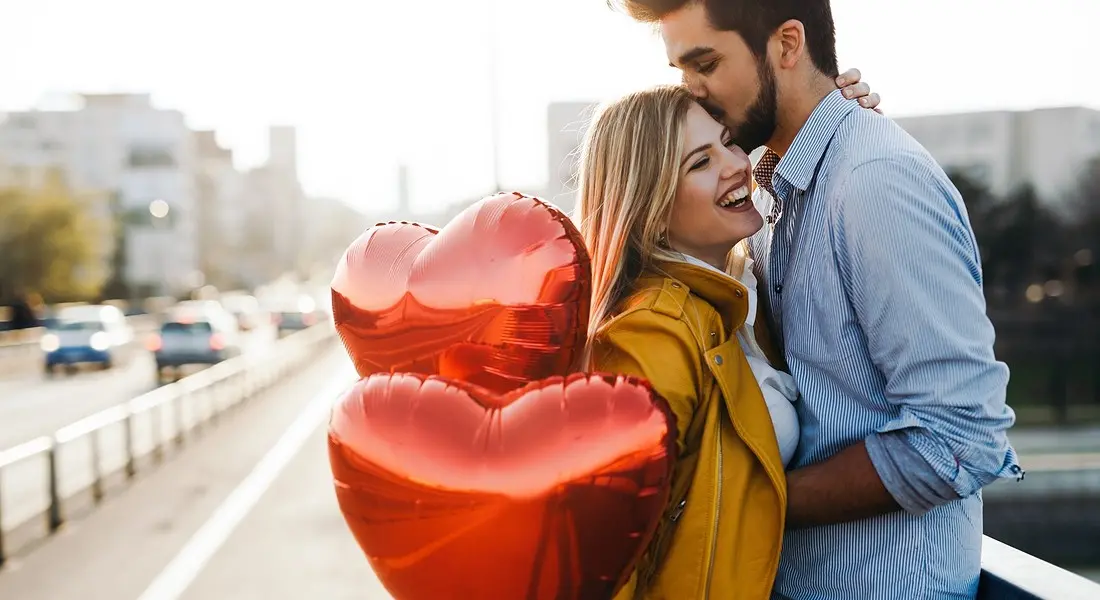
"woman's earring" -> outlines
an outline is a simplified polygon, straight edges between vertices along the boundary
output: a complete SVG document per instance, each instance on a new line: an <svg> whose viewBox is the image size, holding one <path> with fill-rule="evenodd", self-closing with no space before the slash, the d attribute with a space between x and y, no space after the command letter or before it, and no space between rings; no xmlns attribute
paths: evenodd
<svg viewBox="0 0 1100 600"><path fill-rule="evenodd" d="M662 232L659 236L657 240L657 246L663 248L669 248L667 237L667 233Z"/></svg>

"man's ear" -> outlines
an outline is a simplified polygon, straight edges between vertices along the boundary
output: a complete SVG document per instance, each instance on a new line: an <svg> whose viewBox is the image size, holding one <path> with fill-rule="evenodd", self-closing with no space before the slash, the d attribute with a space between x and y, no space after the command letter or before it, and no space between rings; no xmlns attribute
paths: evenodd
<svg viewBox="0 0 1100 600"><path fill-rule="evenodd" d="M801 21L791 19L781 24L772 37L772 43L776 44L778 52L776 66L781 69L790 69L799 64L806 51L806 42L804 26Z"/></svg>

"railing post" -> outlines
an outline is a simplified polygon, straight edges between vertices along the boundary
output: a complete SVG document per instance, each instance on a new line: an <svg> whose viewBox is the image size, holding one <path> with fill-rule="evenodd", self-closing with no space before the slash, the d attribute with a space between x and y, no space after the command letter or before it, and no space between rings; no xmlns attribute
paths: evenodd
<svg viewBox="0 0 1100 600"><path fill-rule="evenodd" d="M148 411L151 420L150 425L153 444L153 453L154 461L158 463L162 462L163 458L164 426L164 410L163 405L155 405Z"/></svg>
<svg viewBox="0 0 1100 600"><path fill-rule="evenodd" d="M101 462L99 443L99 429L89 432L90 455L93 478L92 485L92 495L94 503L98 504L102 501L103 495L103 490Z"/></svg>
<svg viewBox="0 0 1100 600"><path fill-rule="evenodd" d="M6 554L4 541L3 510L3 469L0 467L0 568L2 568L6 559Z"/></svg>
<svg viewBox="0 0 1100 600"><path fill-rule="evenodd" d="M182 401L185 396L184 393L174 396L171 402L175 419L175 435L174 440L178 448L184 444L184 427L183 408Z"/></svg>
<svg viewBox="0 0 1100 600"><path fill-rule="evenodd" d="M201 433L205 425L205 415L202 409L202 400L203 392L200 390L193 390L187 392L185 396L188 418L188 431L197 435Z"/></svg>
<svg viewBox="0 0 1100 600"><path fill-rule="evenodd" d="M63 513L61 505L61 495L59 487L59 474L57 462L58 446L56 439L54 438L47 453L48 469L48 483L50 504L47 513L47 520L48 528L51 533L56 532L63 524Z"/></svg>
<svg viewBox="0 0 1100 600"><path fill-rule="evenodd" d="M135 457L135 440L133 418L133 413L130 406L127 406L126 415L123 424L125 429L124 433L126 450L125 475L128 480L133 478L136 474Z"/></svg>
<svg viewBox="0 0 1100 600"><path fill-rule="evenodd" d="M207 403L210 425L216 425L219 419L220 405L219 398L225 379L220 380L211 385L207 397L208 401Z"/></svg>

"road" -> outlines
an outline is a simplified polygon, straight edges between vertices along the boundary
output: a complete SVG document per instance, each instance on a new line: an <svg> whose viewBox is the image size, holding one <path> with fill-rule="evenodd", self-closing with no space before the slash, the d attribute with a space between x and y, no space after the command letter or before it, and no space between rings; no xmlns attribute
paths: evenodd
<svg viewBox="0 0 1100 600"><path fill-rule="evenodd" d="M0 573L0 598L39 600L80 597L85 600L202 600L228 598L243 600L322 598L329 599L390 600L348 532L336 504L328 468L325 441L325 420L329 406L354 377L343 353L334 346L300 374L270 391L265 397L234 412L176 456L109 499L100 509L68 525L64 531L32 551L13 558ZM1047 447L1059 437L1042 434L1021 436L1024 447ZM1077 438L1069 437L1071 445L1054 447L1060 452L1075 451Z"/></svg>
<svg viewBox="0 0 1100 600"><path fill-rule="evenodd" d="M132 363L105 371L85 371L72 375L59 374L50 379L38 369L18 375L0 379L0 451L39 436L51 434L59 428L156 388L155 365L151 354L141 349ZM249 333L244 337L243 348L244 352L252 352L269 347L275 336L273 329L268 328Z"/></svg>

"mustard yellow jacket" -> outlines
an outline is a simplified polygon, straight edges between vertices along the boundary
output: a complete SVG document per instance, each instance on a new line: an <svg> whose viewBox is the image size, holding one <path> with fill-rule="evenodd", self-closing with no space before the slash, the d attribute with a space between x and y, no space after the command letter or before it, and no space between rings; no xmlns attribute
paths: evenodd
<svg viewBox="0 0 1100 600"><path fill-rule="evenodd" d="M671 501L654 538L626 586L617 595L615 600L744 600L769 599L778 564L786 511L785 474L769 412L735 334L744 322L749 308L745 287L710 270L686 263L662 262L637 281L632 292L595 341L593 351L594 370L645 377L668 402L677 419L679 456L674 468ZM762 348L773 358L775 353L759 317L755 325Z"/></svg>

